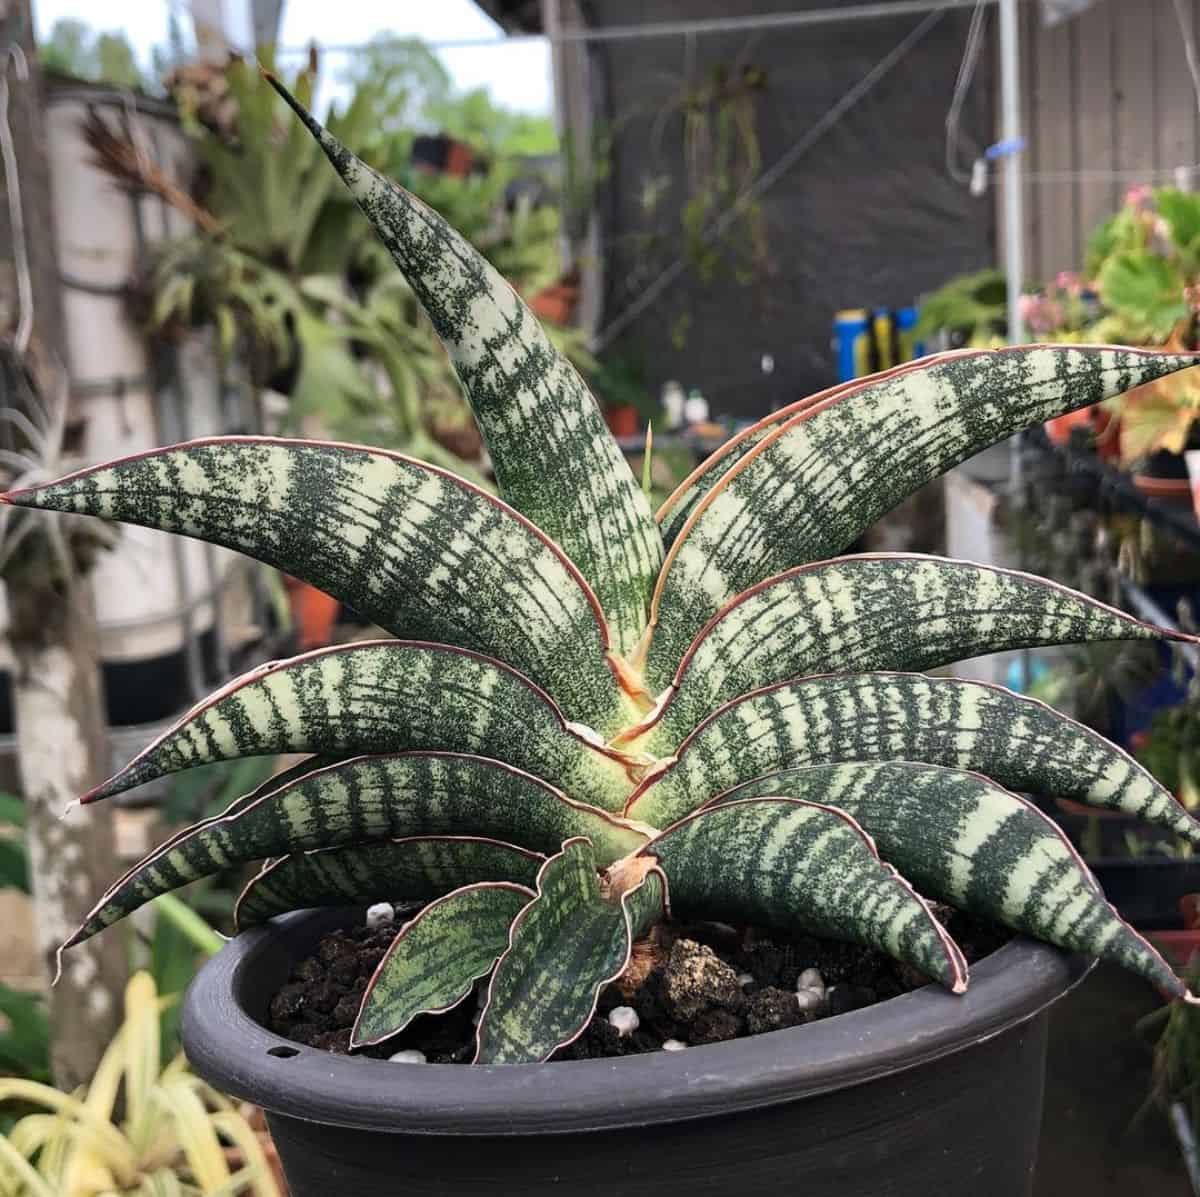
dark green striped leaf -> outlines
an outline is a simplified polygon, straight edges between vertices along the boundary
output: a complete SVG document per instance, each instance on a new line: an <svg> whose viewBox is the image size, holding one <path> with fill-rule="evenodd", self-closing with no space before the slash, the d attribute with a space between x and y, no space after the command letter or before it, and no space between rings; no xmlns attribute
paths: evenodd
<svg viewBox="0 0 1200 1197"><path fill-rule="evenodd" d="M421 900L436 898L467 884L503 881L532 887L544 856L494 839L468 836L431 836L385 840L296 853L270 862L245 886L236 904L235 923L239 931L291 910L323 906L344 906L398 899Z"/></svg>
<svg viewBox="0 0 1200 1197"><path fill-rule="evenodd" d="M670 754L685 735L718 706L749 691L787 679L816 674L873 670L924 670L986 653L1043 645L1112 640L1193 638L1147 624L1078 592L1023 572L916 554L874 554L840 558L798 567L759 584L730 601L693 642L672 678L657 674L662 657L647 672L645 683L653 694L674 686L644 747L656 756Z"/></svg>
<svg viewBox="0 0 1200 1197"><path fill-rule="evenodd" d="M834 555L902 499L964 459L1020 429L1082 407L1197 363L1194 356L1102 346L1022 346L964 354L890 377L873 386L846 390L799 412L764 438L714 485L692 511L670 550L655 590L648 660L659 675L671 674L695 635L724 604L751 586L788 568Z"/></svg>
<svg viewBox="0 0 1200 1197"><path fill-rule="evenodd" d="M968 969L960 951L918 895L890 866L881 862L871 840L849 815L826 806L784 798L763 798L712 806L667 829L641 851L658 862L667 880L671 916L726 919L733 917L868 945L906 962L957 993L966 989Z"/></svg>
<svg viewBox="0 0 1200 1197"><path fill-rule="evenodd" d="M871 673L801 679L760 690L725 706L700 724L682 744L677 757L642 783L627 809L632 818L660 827L683 816L726 789L775 769L848 761L908 760L975 770L1009 788L1069 798L1103 808L1121 810L1200 843L1200 827L1166 789L1129 756L1096 733L1039 702L987 684L901 673Z"/></svg>
<svg viewBox="0 0 1200 1197"><path fill-rule="evenodd" d="M922 893L1056 945L1116 963L1140 975L1171 994L1182 997L1187 989L1158 953L1104 901L1095 880L1060 828L1030 803L975 774L908 762L868 763L855 762L776 772L739 786L716 799L716 804L775 795L826 804L845 812L873 838L882 858L895 866Z"/></svg>
<svg viewBox="0 0 1200 1197"><path fill-rule="evenodd" d="M107 797L153 779L211 761L284 752L312 752L345 756L357 753L383 753L414 749L470 752L503 759L558 786L573 797L609 809L619 809L631 787L619 754L598 745L583 730L567 724L548 696L510 667L470 651L417 642L369 641L315 652L262 667L235 680L192 710L119 772L83 798L86 803Z"/></svg>
<svg viewBox="0 0 1200 1197"><path fill-rule="evenodd" d="M627 712L607 659L608 633L598 602L574 565L541 531L502 502L454 475L395 453L337 444L232 436L195 441L85 469L44 486L10 493L5 499L15 505L86 514L183 534L243 552L327 591L396 636L460 646L502 658L550 692L569 717L611 733Z"/></svg>
<svg viewBox="0 0 1200 1197"><path fill-rule="evenodd" d="M476 980L488 973L508 944L510 925L535 895L531 889L501 881L464 886L429 904L400 931L369 981L351 1036L351 1048L373 1045L398 1033L420 1014L445 1012L459 1003L471 990Z"/></svg>
<svg viewBox="0 0 1200 1197"><path fill-rule="evenodd" d="M537 319L495 269L434 211L354 157L276 82L277 88L316 137L409 282L447 348L488 447L501 489L508 501L561 545L595 590L612 627L618 651L626 654L637 642L645 626L650 593L662 561L662 541L645 498L603 420L599 407L576 371L552 345Z"/></svg>
<svg viewBox="0 0 1200 1197"><path fill-rule="evenodd" d="M594 1012L600 989L623 972L629 961L633 941L645 933L663 913L664 889L658 871L648 870L637 885L615 902L602 894L591 845L584 839L573 839L544 864L539 874L536 897L513 922L509 946L497 965L478 1027L475 1063L508 1064L541 1062L582 1033Z"/></svg>
<svg viewBox="0 0 1200 1197"><path fill-rule="evenodd" d="M207 820L166 841L111 886L65 946L83 941L159 895L233 865L310 850L402 837L476 834L546 853L557 852L565 839L585 834L593 844L597 857L606 865L644 845L647 836L605 812L576 803L539 779L498 761L465 754L416 752L352 759L300 777L227 814Z"/></svg>
<svg viewBox="0 0 1200 1197"><path fill-rule="evenodd" d="M706 493L718 483L724 474L775 430L792 417L836 395L874 385L899 373L923 369L942 360L973 351L967 350L955 350L942 354L928 357L867 376L843 382L785 406L758 421L726 441L693 471L664 502L656 513L665 544L669 548L677 537L688 517Z"/></svg>

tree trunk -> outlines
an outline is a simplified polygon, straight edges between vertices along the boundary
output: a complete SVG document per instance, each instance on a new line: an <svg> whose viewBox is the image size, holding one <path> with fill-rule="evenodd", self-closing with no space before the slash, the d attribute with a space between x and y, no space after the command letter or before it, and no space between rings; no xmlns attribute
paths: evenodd
<svg viewBox="0 0 1200 1197"><path fill-rule="evenodd" d="M48 581L44 560L32 570L13 569L5 579L10 617L8 636L14 660L13 695L22 786L28 807L28 837L37 939L48 977L54 976L56 950L116 871L111 813L74 811L66 821L61 817L66 804L108 773L108 748L93 621L83 582L64 584ZM0 338L7 357L18 357L47 405L58 401L58 362L66 359L57 269L41 81L35 51L30 0L0 0L0 48L19 47L28 63L30 77L23 81L7 57L0 61L10 83L7 131L17 163L16 179L0 175ZM68 953L60 983L49 992L52 1069L56 1084L68 1089L89 1078L120 1020L125 961L121 939L104 935ZM28 347L11 343L23 311L15 270L23 248L32 291L33 329ZM18 247L8 213L7 190L18 183L25 232ZM0 394L0 404L19 404L18 394Z"/></svg>
<svg viewBox="0 0 1200 1197"><path fill-rule="evenodd" d="M57 949L82 920L106 883L116 875L112 812L74 808L64 817L66 806L108 772L108 750L92 617L82 600L74 603L65 595L18 584L8 586L10 620L9 639L14 659L13 698L21 784L28 811L27 838L37 942L48 976L55 976ZM49 993L52 1074L57 1085L68 1090L89 1079L121 1019L120 994L127 968L120 936L101 935L64 954L61 977Z"/></svg>

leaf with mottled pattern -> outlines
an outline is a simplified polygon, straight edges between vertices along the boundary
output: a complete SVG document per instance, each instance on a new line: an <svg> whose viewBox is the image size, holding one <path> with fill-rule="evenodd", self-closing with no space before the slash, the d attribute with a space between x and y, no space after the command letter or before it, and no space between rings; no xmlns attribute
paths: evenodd
<svg viewBox="0 0 1200 1197"><path fill-rule="evenodd" d="M899 373L923 369L944 359L974 351L968 350L953 350L942 354L930 356L869 375L845 381L785 406L754 423L728 439L686 477L666 499L656 513L665 546L669 548L685 524L688 517L707 492L719 483L722 476L764 439L790 418L836 395L874 385Z"/></svg>
<svg viewBox="0 0 1200 1197"><path fill-rule="evenodd" d="M497 965L478 1027L475 1063L508 1064L541 1062L583 1032L595 1009L600 989L625 971L634 940L644 934L663 913L663 887L660 875L652 868L616 901L601 892L594 855L587 839L573 839L543 865L538 877L537 896L512 923L509 946Z"/></svg>
<svg viewBox="0 0 1200 1197"><path fill-rule="evenodd" d="M673 686L650 724L655 730L640 745L654 755L668 755L697 724L720 705L750 691L791 678L824 673L881 670L921 671L982 654L1043 645L1133 639L1195 640L1187 634L1147 624L1079 592L1026 573L921 554L885 553L845 557L798 567L760 583L728 603L692 643L672 678L658 675L659 657L644 678L652 694Z"/></svg>
<svg viewBox="0 0 1200 1197"><path fill-rule="evenodd" d="M910 762L849 763L779 771L733 788L708 805L779 796L826 804L846 813L874 840L880 855L924 894L1056 945L1109 961L1137 973L1173 996L1184 997L1188 989L1154 948L1106 903L1092 875L1060 827L1030 803L976 774Z"/></svg>
<svg viewBox="0 0 1200 1197"><path fill-rule="evenodd" d="M244 888L235 907L235 924L239 931L291 910L325 906L349 906L390 900L431 900L468 884L480 882L508 882L531 887L544 857L538 853L494 839L457 835L401 838L299 852L270 861Z"/></svg>
<svg viewBox="0 0 1200 1197"><path fill-rule="evenodd" d="M963 460L1020 429L1083 407L1197 363L1197 356L1104 346L1047 344L982 351L942 360L925 369L902 372L871 387L846 390L799 412L764 438L714 485L692 511L671 548L655 588L648 658L653 671L665 677L674 671L696 633L728 600L771 575L840 552L874 521L920 487Z"/></svg>
<svg viewBox="0 0 1200 1197"><path fill-rule="evenodd" d="M319 142L405 276L447 348L488 448L501 490L509 502L561 545L595 590L612 627L618 652L629 653L645 628L649 597L662 560L662 541L647 502L589 390L572 365L554 348L539 322L496 270L431 208L354 157L273 78L273 83Z"/></svg>
<svg viewBox="0 0 1200 1197"><path fill-rule="evenodd" d="M967 988L967 966L962 954L920 897L890 866L882 862L870 838L847 813L816 803L785 798L759 798L711 807L688 817L663 832L641 851L658 862L667 880L667 899L672 917L728 919L733 913L753 924L765 924L867 945L908 963L957 993Z"/></svg>
<svg viewBox="0 0 1200 1197"><path fill-rule="evenodd" d="M368 641L317 651L262 667L239 677L194 708L117 773L83 798L84 803L101 799L165 775L213 761L284 752L313 752L325 754L384 753L415 749L474 753L506 760L590 804L617 810L631 788L622 758L566 722L549 697L514 669L480 654L441 645L401 641Z"/></svg>
<svg viewBox="0 0 1200 1197"><path fill-rule="evenodd" d="M525 886L499 882L466 885L430 903L401 929L369 980L351 1035L352 1049L376 1044L402 1031L418 1014L447 1012L465 998L477 980L487 974L508 945L510 925L535 895Z"/></svg>
<svg viewBox="0 0 1200 1197"><path fill-rule="evenodd" d="M627 815L658 827L684 816L724 790L776 769L847 761L910 760L977 771L1011 789L1041 793L1129 813L1200 844L1200 826L1175 798L1131 757L1098 734L1040 702L989 684L903 673L870 673L807 678L767 687L725 705L697 727L682 744L677 755L646 777L629 801Z"/></svg>
<svg viewBox="0 0 1200 1197"><path fill-rule="evenodd" d="M395 453L340 444L250 437L227 437L194 441L83 469L57 481L5 495L10 504L96 516L186 535L248 554L326 591L396 636L466 647L505 660L549 692L568 716L609 734L629 712L608 660L608 629L595 596L576 568L545 534L501 501L454 475Z"/></svg>
<svg viewBox="0 0 1200 1197"><path fill-rule="evenodd" d="M243 807L200 823L173 837L136 864L105 892L66 946L83 941L159 895L234 865L298 852L400 837L472 834L494 838L547 854L558 851L565 839L586 835L605 866L639 848L648 840L646 834L609 813L574 802L544 781L498 761L462 753L411 752L357 758L301 775Z"/></svg>

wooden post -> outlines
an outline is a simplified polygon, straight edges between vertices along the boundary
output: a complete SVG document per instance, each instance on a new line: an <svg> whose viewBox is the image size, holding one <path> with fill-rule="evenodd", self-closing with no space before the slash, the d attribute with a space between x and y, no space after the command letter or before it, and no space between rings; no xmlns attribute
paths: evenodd
<svg viewBox="0 0 1200 1197"><path fill-rule="evenodd" d="M37 941L48 979L55 973L55 950L116 872L111 811L77 810L64 819L66 804L109 772L109 751L93 618L85 580L48 568L50 555L31 552L14 559L4 574L9 610L8 639L13 657L13 700L22 788L28 811L28 842ZM41 78L35 52L31 0L0 0L0 62L8 72L9 110L0 134L16 163L15 179L6 170L0 180L0 341L7 369L0 373L0 403L10 406L29 402L27 394L12 381L22 371L45 405L62 401L66 351L54 233ZM67 954L61 980L49 993L52 1072L57 1085L68 1090L89 1078L121 1019L120 995L127 969L121 938L102 935ZM28 308L19 276L27 261L33 319L28 345L15 335ZM23 231L17 232L9 215L10 187L18 190ZM12 47L18 48L28 66L28 78L18 79Z"/></svg>

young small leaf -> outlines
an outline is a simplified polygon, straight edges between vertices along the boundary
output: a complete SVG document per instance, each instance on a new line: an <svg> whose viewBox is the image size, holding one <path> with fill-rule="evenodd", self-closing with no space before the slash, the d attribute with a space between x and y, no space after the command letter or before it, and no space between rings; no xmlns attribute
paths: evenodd
<svg viewBox="0 0 1200 1197"><path fill-rule="evenodd" d="M964 354L895 375L875 385L838 393L798 413L764 438L714 485L692 511L671 548L655 588L649 656L665 658L664 674L673 670L699 629L730 599L759 582L792 567L834 555L898 502L957 463L1019 430L1197 364L1197 356L1104 346L1022 346Z"/></svg>
<svg viewBox="0 0 1200 1197"><path fill-rule="evenodd" d="M708 713L742 694L790 678L836 672L891 670L921 671L982 654L1039 645L1138 639L1191 640L1186 634L1155 627L1066 587L1022 572L920 554L888 553L845 557L798 567L752 587L725 606L691 644L672 679L657 672L667 659L653 653L644 677L648 689L656 695L669 684L675 688L657 715L655 731L639 745L654 755L667 755Z"/></svg>
<svg viewBox="0 0 1200 1197"><path fill-rule="evenodd" d="M369 641L318 651L261 667L233 681L192 710L115 775L85 796L83 802L97 801L153 779L211 761L284 752L311 752L344 756L410 750L466 751L506 760L595 805L618 810L631 787L620 754L602 748L568 724L548 696L511 667L469 651L418 642Z"/></svg>
<svg viewBox="0 0 1200 1197"><path fill-rule="evenodd" d="M481 489L447 472L392 452L331 443L250 437L226 437L194 441L92 467L39 487L8 493L5 501L20 506L86 514L178 533L245 553L321 588L396 636L460 646L504 659L552 694L571 718L610 732L624 715L621 694L606 660L609 633L595 596L563 552L525 518Z"/></svg>
<svg viewBox="0 0 1200 1197"><path fill-rule="evenodd" d="M532 887L544 856L494 839L459 835L394 839L300 852L269 862L243 889L235 908L235 924L239 930L258 924L286 911L323 906L347 906L395 899L418 900L437 898L462 886L482 882L508 882Z"/></svg>
<svg viewBox="0 0 1200 1197"><path fill-rule="evenodd" d="M1184 997L1187 988L1153 947L1107 904L1088 869L1060 828L1030 803L975 774L909 762L867 763L856 762L775 772L741 785L714 800L713 805L759 797L780 796L823 803L845 812L873 839L882 858L894 866L924 894L1061 947L1110 961L1138 974L1174 996Z"/></svg>
<svg viewBox="0 0 1200 1197"><path fill-rule="evenodd" d="M627 813L633 818L661 828L726 789L776 769L848 761L910 760L977 771L1009 788L1069 798L1103 808L1124 811L1200 843L1200 826L1162 785L1128 755L1091 730L1039 702L989 684L903 673L869 673L800 679L759 690L726 705L699 725L684 741L675 760L647 777L630 800Z"/></svg>
<svg viewBox="0 0 1200 1197"><path fill-rule="evenodd" d="M120 877L105 893L64 947L79 943L116 922L156 896L236 864L312 850L400 837L479 834L545 853L557 852L565 838L587 835L605 865L644 845L647 835L605 812L572 801L543 781L497 761L466 754L413 752L384 756L355 758L315 772L305 772L254 800L173 836Z"/></svg>
<svg viewBox="0 0 1200 1197"><path fill-rule="evenodd" d="M271 80L320 144L410 284L447 349L474 412L505 498L564 549L594 588L613 629L616 649L624 654L633 648L644 629L650 592L662 561L662 542L648 504L586 385L568 361L554 348L540 324L513 289L479 253L432 209L364 164L335 139L275 79Z"/></svg>
<svg viewBox="0 0 1200 1197"><path fill-rule="evenodd" d="M351 1036L351 1048L373 1045L398 1033L420 1014L446 1012L467 996L476 980L489 972L508 945L510 925L535 895L528 887L501 882L466 885L430 903L400 931L370 979Z"/></svg>
<svg viewBox="0 0 1200 1197"><path fill-rule="evenodd" d="M737 914L752 922L799 930L874 947L906 962L957 993L966 989L968 969L959 950L923 902L891 867L881 862L870 837L847 814L823 805L784 798L760 798L712 806L670 827L641 851L657 861L667 879L669 905L673 916L726 919Z"/></svg>
<svg viewBox="0 0 1200 1197"><path fill-rule="evenodd" d="M538 875L537 896L512 924L509 946L496 967L478 1029L475 1063L508 1064L541 1062L582 1033L594 1012L600 989L626 969L634 940L644 934L663 912L662 879L654 869L646 872L640 883L616 901L602 895L594 855L587 840L573 839L545 863Z"/></svg>

